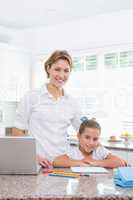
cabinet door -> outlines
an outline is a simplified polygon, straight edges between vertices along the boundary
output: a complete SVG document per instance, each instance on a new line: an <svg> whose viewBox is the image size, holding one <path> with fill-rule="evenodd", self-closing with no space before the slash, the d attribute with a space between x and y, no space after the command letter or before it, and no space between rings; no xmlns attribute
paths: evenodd
<svg viewBox="0 0 133 200"><path fill-rule="evenodd" d="M133 165L133 151L129 152L128 153L128 162Z"/></svg>
<svg viewBox="0 0 133 200"><path fill-rule="evenodd" d="M19 101L22 96L29 90L30 82L30 58L28 54L15 50L7 49L1 50L0 48L0 67L1 71L0 76L0 101Z"/></svg>
<svg viewBox="0 0 133 200"><path fill-rule="evenodd" d="M120 150L113 149L113 151L111 148L110 150L112 153L113 154L127 161L128 161L128 151Z"/></svg>

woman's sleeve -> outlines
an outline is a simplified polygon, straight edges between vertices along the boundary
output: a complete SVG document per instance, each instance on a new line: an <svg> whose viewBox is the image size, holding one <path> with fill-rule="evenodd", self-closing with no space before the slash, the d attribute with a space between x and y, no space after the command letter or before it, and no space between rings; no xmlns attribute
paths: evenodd
<svg viewBox="0 0 133 200"><path fill-rule="evenodd" d="M71 147L72 146L68 146L66 153L67 156L71 159L73 159L73 151Z"/></svg>
<svg viewBox="0 0 133 200"><path fill-rule="evenodd" d="M15 118L14 127L19 128L17 129L27 130L28 128L29 121L30 115L31 106L30 101L30 95L28 94L24 96L20 102L17 109Z"/></svg>
<svg viewBox="0 0 133 200"><path fill-rule="evenodd" d="M76 131L77 133L79 130L79 128L82 121L81 122L82 114L81 109L79 105L75 102L74 101L73 106L74 114L71 122L73 127Z"/></svg>
<svg viewBox="0 0 133 200"><path fill-rule="evenodd" d="M98 148L97 146L96 152L95 150L93 157L94 155L94 159L98 160L102 160L106 159L108 155L110 152L110 151L103 146L99 146Z"/></svg>

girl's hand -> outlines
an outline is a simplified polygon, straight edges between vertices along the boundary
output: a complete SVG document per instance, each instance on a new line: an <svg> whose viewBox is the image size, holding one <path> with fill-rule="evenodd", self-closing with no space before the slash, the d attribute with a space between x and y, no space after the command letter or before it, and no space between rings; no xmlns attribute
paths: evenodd
<svg viewBox="0 0 133 200"><path fill-rule="evenodd" d="M94 161L90 158L86 158L82 160L84 163L85 164L91 165L90 164Z"/></svg>
<svg viewBox="0 0 133 200"><path fill-rule="evenodd" d="M88 163L86 163L83 161L82 160L79 166L83 167L87 167L88 165Z"/></svg>
<svg viewBox="0 0 133 200"><path fill-rule="evenodd" d="M93 166L97 167L95 166L107 167L111 168L123 166L127 166L127 165L126 161L115 156L110 155L109 157L108 155L108 159L100 160L94 160L90 158L88 158L84 159L84 162L89 164L89 165ZM115 166L111 164L114 163L115 163Z"/></svg>
<svg viewBox="0 0 133 200"><path fill-rule="evenodd" d="M127 166L128 165L126 161L120 158L119 157L118 164L119 166L124 167L122 166Z"/></svg>
<svg viewBox="0 0 133 200"><path fill-rule="evenodd" d="M52 168L53 167L52 164L49 160L45 159L42 157L38 155L37 156L37 160L38 164L42 166L44 168Z"/></svg>
<svg viewBox="0 0 133 200"><path fill-rule="evenodd" d="M87 158L86 160L86 158L82 161L84 161L84 164L94 166L98 166L97 160L94 160L90 158L89 159Z"/></svg>

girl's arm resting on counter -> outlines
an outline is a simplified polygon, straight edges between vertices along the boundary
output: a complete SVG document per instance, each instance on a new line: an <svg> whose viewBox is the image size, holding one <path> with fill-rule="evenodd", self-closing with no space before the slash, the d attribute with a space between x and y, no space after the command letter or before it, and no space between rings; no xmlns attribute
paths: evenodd
<svg viewBox="0 0 133 200"><path fill-rule="evenodd" d="M12 127L12 136L25 136L26 134L25 135L25 130L22 130L14 127L13 129Z"/></svg>
<svg viewBox="0 0 133 200"><path fill-rule="evenodd" d="M64 155L60 156L56 158L55 159L52 164L53 164L53 167L66 167L81 166L86 165L83 160L76 160L70 159L67 155Z"/></svg>
<svg viewBox="0 0 133 200"><path fill-rule="evenodd" d="M122 166L126 166L127 165L126 161L116 156L111 154L110 152L106 159L102 160L87 160L87 158L85 162L92 165L92 166L96 166L110 168L114 168Z"/></svg>

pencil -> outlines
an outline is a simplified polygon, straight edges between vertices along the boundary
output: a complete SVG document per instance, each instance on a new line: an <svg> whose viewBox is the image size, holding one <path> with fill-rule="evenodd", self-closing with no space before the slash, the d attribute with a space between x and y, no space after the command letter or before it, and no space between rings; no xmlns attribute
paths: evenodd
<svg viewBox="0 0 133 200"><path fill-rule="evenodd" d="M48 173L51 174L56 174L59 175L57 174L61 175L59 174L63 175L74 176L80 176L80 173L67 172L59 171L55 171Z"/></svg>
<svg viewBox="0 0 133 200"><path fill-rule="evenodd" d="M61 177L72 178L76 178L78 176L73 176L60 174L49 174L49 176Z"/></svg>

